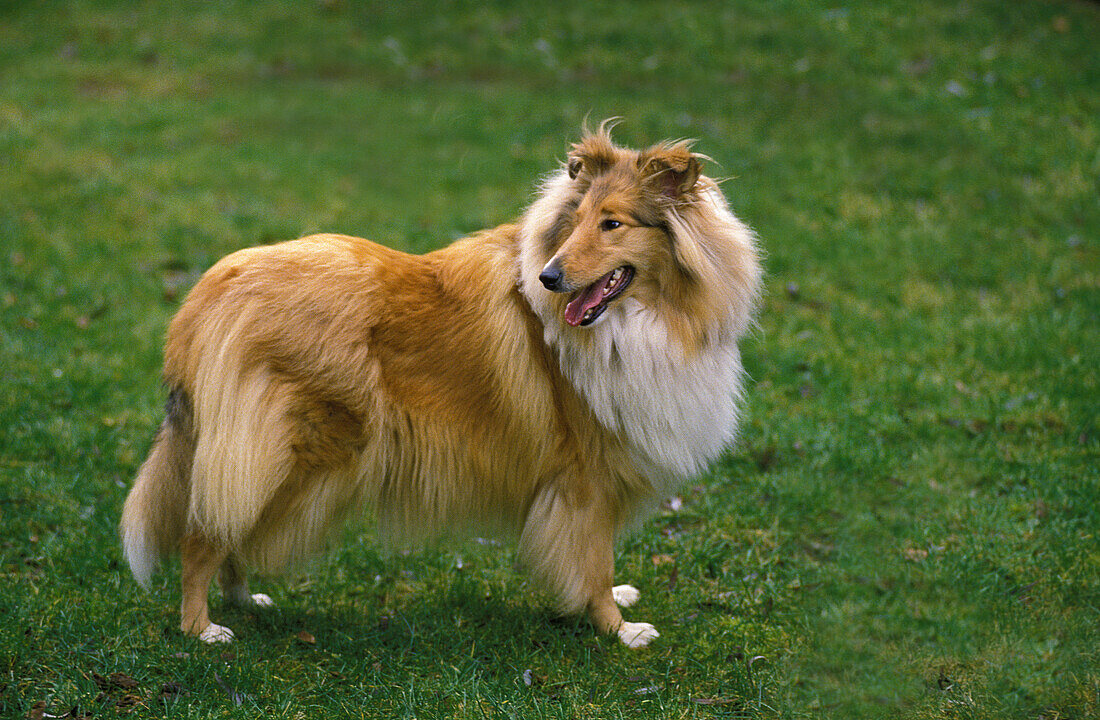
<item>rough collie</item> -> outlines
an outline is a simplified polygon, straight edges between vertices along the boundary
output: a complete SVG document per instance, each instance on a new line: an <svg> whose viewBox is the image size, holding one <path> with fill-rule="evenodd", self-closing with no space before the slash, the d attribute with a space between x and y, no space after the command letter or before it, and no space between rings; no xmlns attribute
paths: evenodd
<svg viewBox="0 0 1100 720"><path fill-rule="evenodd" d="M193 288L168 328L163 376L170 391L165 418L125 504L120 525L125 554L136 580L146 588L160 559L176 551L182 556L182 630L210 643L230 641L234 633L208 619L207 595L215 575L227 601L253 607L271 605L270 597L249 592L245 570L275 571L321 548L328 532L348 511L372 510L384 537L404 543L460 533L499 533L517 539L523 562L564 614L585 612L597 630L640 648L659 635L650 623L624 622L619 609L638 599L638 590L612 582L615 536L721 453L736 435L742 368L737 343L750 325L761 276L753 234L731 212L716 183L700 173L702 159L686 142L662 143L637 152L614 144L606 122L571 147L566 163L546 180L520 221L488 230L423 256L411 256L351 236L323 235L235 252L214 265Z"/></svg>

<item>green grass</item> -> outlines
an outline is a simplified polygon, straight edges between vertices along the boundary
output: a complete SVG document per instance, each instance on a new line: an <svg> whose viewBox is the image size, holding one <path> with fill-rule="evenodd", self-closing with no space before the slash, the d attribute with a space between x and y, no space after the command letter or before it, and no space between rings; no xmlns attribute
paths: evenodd
<svg viewBox="0 0 1100 720"><path fill-rule="evenodd" d="M297 3L19 3L0 6L0 716L64 715L184 717L682 717L1083 719L1100 715L1100 48L1100 6L1085 1L620 3L559 3L536 13L509 3L370 4L329 0ZM418 252L517 216L587 117L624 116L617 137L635 146L670 137L697 137L739 214L756 228L767 255L768 293L744 358L752 378L742 441L711 473L684 488L682 509L663 512L620 546L618 571L644 591L633 618L653 621L663 633L654 647L634 653L550 613L516 570L511 548L477 544L389 558L360 533L302 572L261 582L281 607L268 615L216 610L241 638L231 648L206 648L177 632L175 565L144 595L122 565L115 530L121 502L163 411L158 376L163 329L190 284L225 252L323 229L358 234Z"/></svg>

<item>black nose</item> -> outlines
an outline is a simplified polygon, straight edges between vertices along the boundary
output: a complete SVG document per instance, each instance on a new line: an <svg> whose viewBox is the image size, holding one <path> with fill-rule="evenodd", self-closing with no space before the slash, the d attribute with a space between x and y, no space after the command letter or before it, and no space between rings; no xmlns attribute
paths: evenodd
<svg viewBox="0 0 1100 720"><path fill-rule="evenodd" d="M552 263L543 269L538 278L548 290L555 292L559 292L562 285L563 275L562 271L557 265Z"/></svg>

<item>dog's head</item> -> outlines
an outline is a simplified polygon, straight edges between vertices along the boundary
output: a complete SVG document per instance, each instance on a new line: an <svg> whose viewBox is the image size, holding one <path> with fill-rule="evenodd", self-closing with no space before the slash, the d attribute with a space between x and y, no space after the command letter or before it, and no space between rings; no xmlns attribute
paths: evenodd
<svg viewBox="0 0 1100 720"><path fill-rule="evenodd" d="M550 179L524 220L522 286L534 305L556 310L568 326L584 327L596 324L610 309L630 298L662 314L696 314L696 320L708 323L716 318L697 315L727 315L732 311L721 283L732 280L743 292L743 304L751 304L760 277L750 232L731 215L715 183L701 174L704 156L692 152L690 142L661 143L637 152L614 144L610 137L610 123L605 121L596 132L587 134L571 148L564 168ZM740 278L728 278L731 269L723 264L741 267ZM739 310L747 316L750 307Z"/></svg>
<svg viewBox="0 0 1100 720"><path fill-rule="evenodd" d="M689 151L688 144L659 145L640 152L617 147L611 142L605 123L596 134L589 134L571 148L566 167L572 193L560 212L557 223L541 238L543 251L550 256L537 277L548 291L568 295L563 318L570 326L586 326L596 322L612 303L631 294L653 294L672 260L667 214L678 205L691 203L700 174L700 158Z"/></svg>

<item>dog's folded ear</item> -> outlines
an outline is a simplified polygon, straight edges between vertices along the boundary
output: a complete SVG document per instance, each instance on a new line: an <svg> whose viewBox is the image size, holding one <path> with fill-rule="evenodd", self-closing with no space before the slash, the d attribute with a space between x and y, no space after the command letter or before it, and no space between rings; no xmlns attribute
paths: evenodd
<svg viewBox="0 0 1100 720"><path fill-rule="evenodd" d="M618 150L611 140L610 134L611 130L618 122L618 118L610 118L603 121L595 132L590 131L585 127L582 139L572 145L567 161L567 169L571 179L576 179L582 172L594 177L606 171L614 165L618 156Z"/></svg>
<svg viewBox="0 0 1100 720"><path fill-rule="evenodd" d="M661 195L676 202L693 190L701 173L701 156L691 152L689 142L681 142L671 145L658 145L642 153L638 159L639 168L643 176Z"/></svg>
<svg viewBox="0 0 1100 720"><path fill-rule="evenodd" d="M605 172L615 164L616 156L615 149L607 135L592 135L573 145L567 160L567 169L571 179L575 179L584 172L592 178Z"/></svg>
<svg viewBox="0 0 1100 720"><path fill-rule="evenodd" d="M567 165L568 172L570 179L576 179L579 174L584 170L584 160L579 156L572 155L568 158Z"/></svg>

